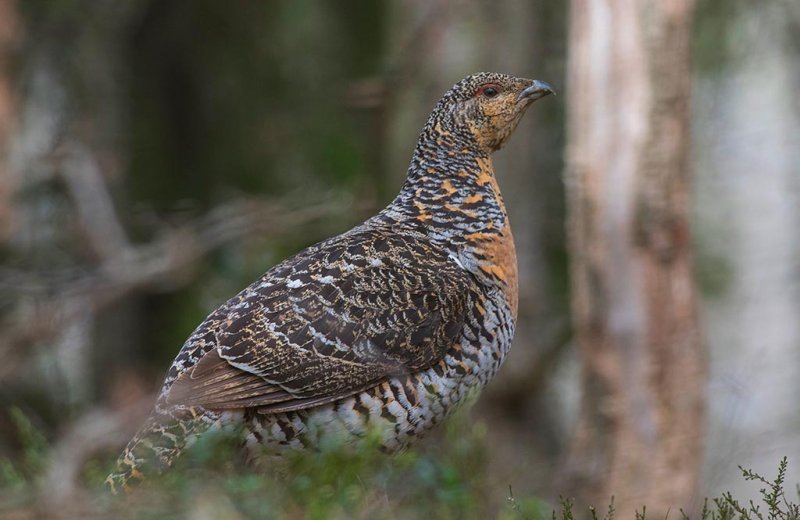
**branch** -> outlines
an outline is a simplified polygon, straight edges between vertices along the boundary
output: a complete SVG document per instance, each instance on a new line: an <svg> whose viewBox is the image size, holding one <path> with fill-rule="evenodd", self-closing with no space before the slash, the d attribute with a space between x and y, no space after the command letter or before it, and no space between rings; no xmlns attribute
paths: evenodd
<svg viewBox="0 0 800 520"><path fill-rule="evenodd" d="M75 270L45 275L7 269L0 271L0 291L9 295L15 287L22 298L18 298L16 309L0 323L0 357L5 361L0 367L0 379L14 371L31 344L54 337L67 325L89 312L96 312L134 291L144 287L168 284L172 286L186 284L185 274L193 264L213 250L248 236L259 235L262 239L288 233L326 216L340 214L353 207L349 198L342 197L319 202L299 209L289 209L277 202L258 200L236 200L216 208L195 222L167 232L146 245L124 247L120 250L105 250L109 254L95 270L75 276Z"/></svg>
<svg viewBox="0 0 800 520"><path fill-rule="evenodd" d="M130 248L129 240L119 219L112 199L99 166L87 148L78 142L66 145L59 172L64 180L72 200L82 228L85 232L95 254L102 258L114 257L119 251L124 251Z"/></svg>

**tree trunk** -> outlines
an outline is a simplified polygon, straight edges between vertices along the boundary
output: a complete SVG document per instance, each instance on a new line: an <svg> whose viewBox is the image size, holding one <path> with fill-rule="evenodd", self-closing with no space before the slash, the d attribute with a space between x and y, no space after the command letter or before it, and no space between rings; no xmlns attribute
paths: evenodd
<svg viewBox="0 0 800 520"><path fill-rule="evenodd" d="M8 155L13 118L13 84L11 70L12 58L16 51L20 34L20 30L17 16L15 0L0 0L0 245L10 238L13 224L12 213L15 182L9 167Z"/></svg>
<svg viewBox="0 0 800 520"><path fill-rule="evenodd" d="M613 494L620 518L631 518L633 510L647 504L647 517L663 518L668 509L691 508L701 468L705 412L706 360L698 325L689 228L690 177L688 172L691 0L662 1L656 0L571 0L568 69L568 143L567 154L568 228L571 261L573 317L582 366L583 394L580 415L565 470L566 492L601 509Z"/></svg>

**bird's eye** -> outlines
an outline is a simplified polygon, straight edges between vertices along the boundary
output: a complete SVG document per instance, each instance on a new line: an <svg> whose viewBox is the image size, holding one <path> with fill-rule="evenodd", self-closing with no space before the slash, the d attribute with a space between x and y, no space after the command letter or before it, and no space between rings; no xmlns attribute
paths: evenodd
<svg viewBox="0 0 800 520"><path fill-rule="evenodd" d="M492 84L487 84L480 87L476 93L476 95L482 95L488 98L495 97L499 92L499 86Z"/></svg>

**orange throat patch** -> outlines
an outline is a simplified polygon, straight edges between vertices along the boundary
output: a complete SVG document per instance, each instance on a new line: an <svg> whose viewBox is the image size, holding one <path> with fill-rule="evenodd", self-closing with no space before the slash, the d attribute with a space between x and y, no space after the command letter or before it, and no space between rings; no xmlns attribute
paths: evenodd
<svg viewBox="0 0 800 520"><path fill-rule="evenodd" d="M512 232L504 202L495 176L491 159L478 159L481 173L478 178L478 184L490 184L498 204L505 217L505 224L499 233L474 233L465 237L485 259L479 266L482 271L500 281L501 286L514 318L516 321L518 306L518 272L516 251Z"/></svg>
<svg viewBox="0 0 800 520"><path fill-rule="evenodd" d="M501 282L501 287L516 321L518 306L518 273L516 251L512 232L510 227L507 223L499 235L494 235L494 239L481 245L479 250L486 259L479 267L485 272Z"/></svg>

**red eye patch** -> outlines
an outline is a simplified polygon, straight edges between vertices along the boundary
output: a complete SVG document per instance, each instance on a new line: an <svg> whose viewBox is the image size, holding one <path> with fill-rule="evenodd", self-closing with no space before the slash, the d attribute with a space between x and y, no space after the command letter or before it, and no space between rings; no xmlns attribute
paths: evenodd
<svg viewBox="0 0 800 520"><path fill-rule="evenodd" d="M497 84L491 83L481 85L475 92L475 97L482 96L490 98L494 97L500 92L500 88Z"/></svg>

